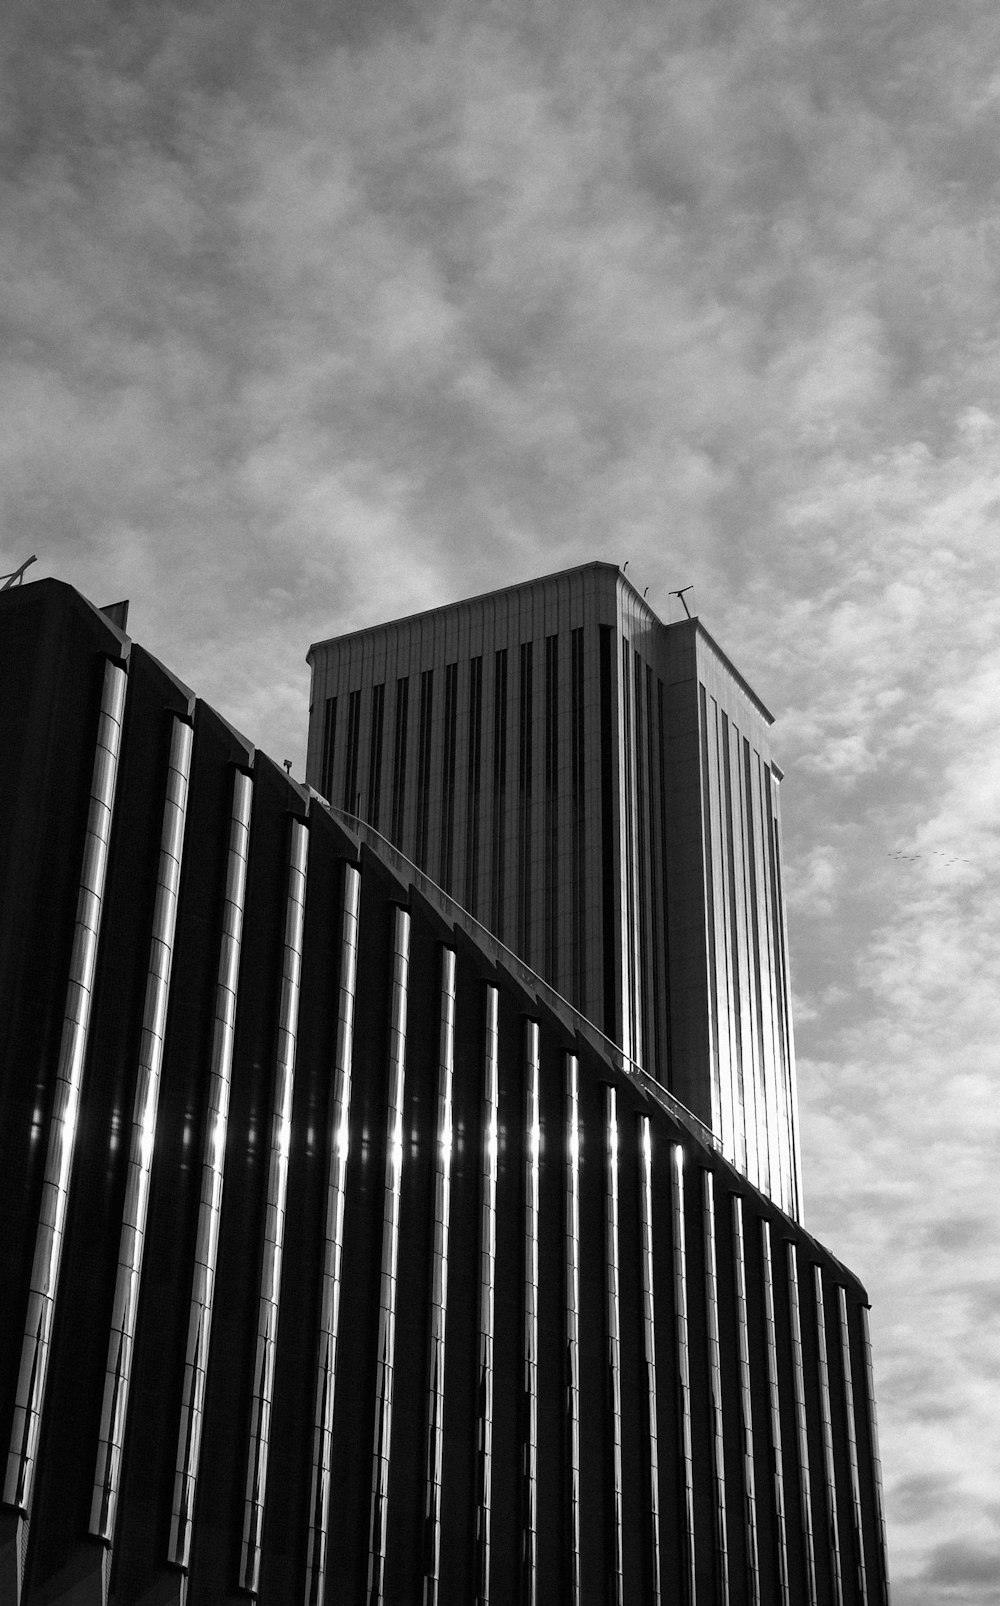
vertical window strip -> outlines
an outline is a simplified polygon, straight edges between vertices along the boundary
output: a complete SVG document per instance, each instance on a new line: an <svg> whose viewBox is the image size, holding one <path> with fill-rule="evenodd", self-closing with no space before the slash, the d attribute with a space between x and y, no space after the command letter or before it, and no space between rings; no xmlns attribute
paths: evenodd
<svg viewBox="0 0 1000 1606"><path fill-rule="evenodd" d="M426 870L429 832L429 801L431 766L431 747L433 712L433 670L428 669L421 673L418 719L416 861L420 868Z"/></svg>
<svg viewBox="0 0 1000 1606"><path fill-rule="evenodd" d="M306 1606L323 1606L328 1559L334 1410L344 1237L344 1219L349 1148L360 897L360 874L354 866L345 865L340 953L341 971L338 999L329 1153L322 1259L319 1340L308 1534Z"/></svg>
<svg viewBox="0 0 1000 1606"><path fill-rule="evenodd" d="M321 767L323 796L329 801L333 801L333 785L336 748L337 696L326 697L324 712L322 761Z"/></svg>
<svg viewBox="0 0 1000 1606"><path fill-rule="evenodd" d="M836 1290L843 1386L843 1407L848 1449L855 1570L856 1593L859 1606L869 1606L869 1595L864 1550L864 1535L853 1374L851 1359L849 1314L845 1287L839 1283Z"/></svg>
<svg viewBox="0 0 1000 1606"><path fill-rule="evenodd" d="M879 1447L869 1313L867 1306L861 1306L859 1311L864 1362L864 1379L869 1443L870 1471L872 1482L877 1527L876 1542L878 1561L878 1583L876 1595L877 1606L889 1606L889 1597L886 1558L887 1554L886 1533L880 1452Z"/></svg>
<svg viewBox="0 0 1000 1606"><path fill-rule="evenodd" d="M386 1146L376 1379L376 1414L373 1453L367 1594L368 1606L383 1606L388 1529L388 1491L393 1399L397 1275L404 1134L403 1130L410 935L410 914L399 906L395 910L392 940L392 973L388 1049Z"/></svg>
<svg viewBox="0 0 1000 1606"><path fill-rule="evenodd" d="M151 1170L157 1120L166 1020L169 997L193 742L192 727L175 716L171 733L142 1024L139 1046L129 1156L101 1418L100 1436L90 1515L90 1533L110 1543L114 1535L139 1293L143 1263Z"/></svg>
<svg viewBox="0 0 1000 1606"><path fill-rule="evenodd" d="M682 1570L683 1606L695 1606L696 1594L692 1405L687 1282L686 1230L684 1207L684 1152L681 1143L671 1143L671 1203L676 1369L678 1404L678 1446L681 1538L683 1555Z"/></svg>
<svg viewBox="0 0 1000 1606"><path fill-rule="evenodd" d="M458 681L458 663L445 666L445 695L444 740L442 768L443 828L440 882L446 892L451 892L453 877L455 802Z"/></svg>
<svg viewBox="0 0 1000 1606"><path fill-rule="evenodd" d="M545 840L543 925L544 929L543 955L544 974L552 986L564 985L558 962L558 870L559 686L558 635L551 635L545 639L545 714L544 737L545 768L544 775L544 836Z"/></svg>
<svg viewBox="0 0 1000 1606"><path fill-rule="evenodd" d="M346 812L356 816L360 814L360 801L357 784L360 736L361 692L359 688L349 693L348 708L347 741L344 782L343 805Z"/></svg>
<svg viewBox="0 0 1000 1606"><path fill-rule="evenodd" d="M564 1065L566 1101L567 1145L565 1224L566 1434L567 1565L567 1599L570 1606L579 1606L581 1597L580 1546L580 1399L579 1344L580 1256L580 1217L579 1172L580 1145L578 1063L576 1055L565 1054Z"/></svg>
<svg viewBox="0 0 1000 1606"><path fill-rule="evenodd" d="M475 1600L478 1606L489 1606L490 1592L492 1494L493 1390L494 1363L498 1153L499 1055L498 1031L499 993L497 986L486 984L485 997L479 1267L478 1327L478 1408L475 1555Z"/></svg>
<svg viewBox="0 0 1000 1606"><path fill-rule="evenodd" d="M493 715L492 838L491 848L492 862L490 917L490 930L503 942L505 934L506 801L507 705L507 649L499 649L495 655L495 677Z"/></svg>
<svg viewBox="0 0 1000 1606"><path fill-rule="evenodd" d="M669 926L666 912L669 906L669 891L667 882L668 836L666 737L663 681L657 678L657 733L659 800L659 851L657 855L661 868L661 895L663 954L663 995L665 1007L662 1048L665 1063L660 1065L657 1071L657 1079L668 1088L673 1088L671 1025L671 972Z"/></svg>
<svg viewBox="0 0 1000 1606"><path fill-rule="evenodd" d="M716 823L710 772L709 753L714 741L714 727L710 730L706 688L702 683L699 688L703 841L704 871L707 909L706 916L706 940L708 952L710 992L709 1024L711 1065L711 1129L726 1143L726 1152L731 1155L731 1133L727 1119L728 1103L723 1085L718 964L716 935L717 919L717 893L714 871Z"/></svg>
<svg viewBox="0 0 1000 1606"><path fill-rule="evenodd" d="M766 1144L762 1145L754 1092L752 1064L743 1062L747 1046L743 1040L742 981L739 927L739 891L736 874L738 810L735 806L731 756L731 724L725 712L721 712L719 724L719 779L720 845L722 852L722 876L725 886L724 917L728 930L729 1009L732 1050L733 1125L736 1136L737 1163L751 1181L766 1188Z"/></svg>
<svg viewBox="0 0 1000 1606"><path fill-rule="evenodd" d="M808 1606L817 1606L817 1581L811 1495L811 1479L807 1424L807 1414L797 1258L794 1242L788 1241L786 1245L786 1266L793 1373L793 1383L798 1451L800 1518L805 1564Z"/></svg>
<svg viewBox="0 0 1000 1606"><path fill-rule="evenodd" d="M628 1054L639 1061L643 1058L641 1035L641 1010L637 964L636 924L642 896L637 882L635 842L634 705L628 638L623 636L621 646L621 729L623 734L624 792L622 802L625 854L623 911L625 927L623 934L626 979L623 988L622 1013L622 1044Z"/></svg>
<svg viewBox="0 0 1000 1606"><path fill-rule="evenodd" d="M258 1590L268 1465L281 1285L301 976L309 830L301 820L292 819L283 943L274 1088L268 1170L250 1434L239 1579L241 1588L255 1594Z"/></svg>
<svg viewBox="0 0 1000 1606"><path fill-rule="evenodd" d="M754 805L755 789L750 747L747 738L742 737L743 777L743 826L745 846L745 873L748 878L749 921L747 934L750 993L756 1029L758 1075L761 1092L769 1113L781 1093L773 1060L773 1047L768 1047L773 1028L773 1006L768 998L766 1022L764 996L766 960L762 961L760 920L761 900L758 873L758 850L759 832ZM771 1177L771 1197L780 1190L780 1201L784 1203L786 1176L783 1164L780 1173Z"/></svg>
<svg viewBox="0 0 1000 1606"><path fill-rule="evenodd" d="M649 867L649 917L652 1003L647 1033L647 1067L663 1087L669 1082L663 1026L663 996L664 982L661 950L663 931L661 923L665 904L663 889L664 865L656 850L656 752L654 734L656 727L652 669L648 664L645 669L646 728L645 733L646 799L645 824Z"/></svg>
<svg viewBox="0 0 1000 1606"><path fill-rule="evenodd" d="M708 696L710 730L707 758L710 790L708 808L714 902L711 935L715 956L714 1022L717 1040L723 1153L743 1173L747 1173L747 1135L741 1118L742 1096L738 1086L738 1065L735 1034L735 1000L730 937L728 863L723 758L723 727L729 723L715 696Z"/></svg>
<svg viewBox="0 0 1000 1606"><path fill-rule="evenodd" d="M843 1592L840 1539L837 1512L837 1494L833 1439L832 1412L825 1316L825 1305L821 1266L813 1265L813 1278L817 1340L817 1364L820 1400L820 1422L823 1452L826 1520L832 1591L834 1606L843 1606Z"/></svg>
<svg viewBox="0 0 1000 1606"><path fill-rule="evenodd" d="M438 1606L440 1585L442 1499L444 1448L445 1366L448 1289L451 1175L453 1136L453 1087L456 1001L456 955L452 949L442 948L438 1043L436 1140L434 1170L434 1202L428 1371L428 1404L425 1464L423 1606Z"/></svg>
<svg viewBox="0 0 1000 1606"><path fill-rule="evenodd" d="M647 1495L649 1519L648 1562L651 1606L662 1606L662 1572L660 1542L659 1475L656 1356L656 1328L654 1286L652 1173L652 1134L648 1116L638 1115L640 1167L639 1186L643 1357L646 1377L645 1409L648 1447Z"/></svg>
<svg viewBox="0 0 1000 1606"><path fill-rule="evenodd" d="M619 755L614 714L613 677L613 643L611 626L601 624L599 630L601 816L601 918L603 1010L602 1030L614 1040L620 1042L617 1003L621 983L620 948L621 934L620 921L616 921L616 900L620 893L620 877L615 867L620 861L616 852L615 805L618 792ZM626 1002L622 1000L622 1012L624 1018Z"/></svg>
<svg viewBox="0 0 1000 1606"><path fill-rule="evenodd" d="M470 663L470 678L468 724L468 764L467 779L468 809L466 821L465 871L465 907L475 916L478 900L477 895L480 846L480 808L482 765L482 656L475 656Z"/></svg>
<svg viewBox="0 0 1000 1606"><path fill-rule="evenodd" d="M208 1359L212 1322L232 1069L232 1059L246 883L253 784L249 776L238 770L234 776L234 791L227 858L220 952L209 1072L205 1134L196 1235L195 1260L185 1358L168 1555L172 1564L188 1568L197 1483Z"/></svg>
<svg viewBox="0 0 1000 1606"><path fill-rule="evenodd" d="M781 1076L786 1098L791 1136L791 1174L788 1199L780 1201L785 1209L795 1217L801 1212L801 1170L797 1149L793 1053L783 888L781 874L780 839L776 805L775 782L769 768L764 766L764 792L767 816L766 864L770 891L772 936L776 997L776 1013Z"/></svg>
<svg viewBox="0 0 1000 1606"><path fill-rule="evenodd" d="M610 1461L609 1470L612 1541L610 1563L610 1596L613 1606L624 1606L624 1570L623 1547L624 1506L622 1464L622 1408L619 1249L619 1138L616 1089L605 1085L603 1092L605 1127L605 1305L607 1348L608 1408L610 1435Z"/></svg>
<svg viewBox="0 0 1000 1606"><path fill-rule="evenodd" d="M636 848L636 891L634 920L636 932L636 986L642 1025L642 1037L637 1049L645 1066L655 1070L655 1013L654 972L651 933L652 900L651 895L652 866L649 853L646 805L650 788L646 766L647 746L644 727L648 724L648 710L644 705L644 683L643 664L639 652L633 648L633 711L634 715L633 756L634 795L632 817Z"/></svg>
<svg viewBox="0 0 1000 1606"><path fill-rule="evenodd" d="M569 1000L577 1007L585 1010L587 1003L587 969L586 930L583 910L586 882L585 785L584 655L583 630L581 626L571 632L571 698L572 876L572 919L573 987Z"/></svg>
<svg viewBox="0 0 1000 1606"><path fill-rule="evenodd" d="M30 1511L77 1132L106 879L126 691L125 668L108 660L105 664L61 1038L55 1076L50 1127L3 1494L3 1502L26 1513Z"/></svg>
<svg viewBox="0 0 1000 1606"><path fill-rule="evenodd" d="M369 746L368 781L368 793L366 801L367 819L374 829L378 829L380 815L385 683L380 683L372 686L371 720Z"/></svg>
<svg viewBox="0 0 1000 1606"><path fill-rule="evenodd" d="M736 1307L737 1351L740 1391L740 1414L746 1566L746 1606L760 1606L760 1565L754 1451L749 1325L747 1301L746 1258L742 1197L732 1195L732 1217Z"/></svg>
<svg viewBox="0 0 1000 1606"><path fill-rule="evenodd" d="M394 720L392 801L391 816L391 833L393 844L403 850L403 831L405 812L409 677L402 677L397 680Z"/></svg>
<svg viewBox="0 0 1000 1606"><path fill-rule="evenodd" d="M714 1545L717 1598L721 1606L729 1600L729 1565L727 1523L723 1399L719 1326L714 1175L704 1169L701 1176L705 1267L705 1301L710 1423L709 1441L714 1487Z"/></svg>
<svg viewBox="0 0 1000 1606"><path fill-rule="evenodd" d="M520 645L519 681L518 839L517 866L518 901L517 910L518 954L527 964L532 962L532 863L533 723L533 643L529 641Z"/></svg>
<svg viewBox="0 0 1000 1606"><path fill-rule="evenodd" d="M525 1024L525 1123L526 1135L524 1177L524 1362L522 1398L521 1606L535 1606L537 1586L537 1543L538 1349L540 1153L539 1030L537 1022L527 1020Z"/></svg>
<svg viewBox="0 0 1000 1606"><path fill-rule="evenodd" d="M762 1263L762 1285L769 1409L770 1460L772 1469L772 1495L778 1587L780 1594L780 1606L791 1606L780 1405L781 1392L778 1364L777 1329L775 1310L773 1268L769 1222L763 1218L759 1222Z"/></svg>

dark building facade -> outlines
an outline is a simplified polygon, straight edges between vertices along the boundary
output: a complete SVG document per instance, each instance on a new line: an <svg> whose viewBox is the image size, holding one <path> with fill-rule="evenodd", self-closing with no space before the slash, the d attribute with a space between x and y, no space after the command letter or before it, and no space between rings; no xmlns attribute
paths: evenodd
<svg viewBox="0 0 1000 1606"><path fill-rule="evenodd" d="M736 1167L791 1214L801 1215L796 1099L780 846L779 771L769 748L773 717L696 618L665 626L616 565L597 562L313 645L308 782L332 803L377 828L709 1126Z"/></svg>
<svg viewBox="0 0 1000 1606"><path fill-rule="evenodd" d="M493 1603L721 1606L882 1606L888 1601L866 1297L854 1276L724 1157L719 1138L368 825L348 828L69 587L44 580L0 596L0 1199L0 1449L6 1454L0 1523L0 1600L21 1606L264 1603Z"/></svg>

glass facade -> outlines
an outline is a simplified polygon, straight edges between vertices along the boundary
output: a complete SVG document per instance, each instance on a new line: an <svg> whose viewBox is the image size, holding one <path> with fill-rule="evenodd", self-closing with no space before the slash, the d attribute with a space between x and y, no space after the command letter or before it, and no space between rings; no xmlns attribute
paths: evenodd
<svg viewBox="0 0 1000 1606"><path fill-rule="evenodd" d="M619 1139L616 1089L607 1085L603 1091L605 1127L605 1273L608 1410L610 1453L609 1459L610 1551L608 1574L610 1581L610 1597L615 1606L624 1606L623 1511L621 1327L619 1254Z"/></svg>
<svg viewBox="0 0 1000 1606"><path fill-rule="evenodd" d="M537 1022L526 1019L524 1051L525 1092L524 1203L524 1361L522 1403L522 1501L520 1590L522 1606L537 1606L538 1493L539 1234L541 1139L539 1091L539 1030Z"/></svg>
<svg viewBox="0 0 1000 1606"><path fill-rule="evenodd" d="M838 1284L836 1292L843 1417L846 1433L850 1486L850 1504L852 1524L852 1539L856 1594L863 1606L869 1606L869 1596L864 1548L861 1482L849 1322L846 1289Z"/></svg>
<svg viewBox="0 0 1000 1606"><path fill-rule="evenodd" d="M712 1523L716 1596L719 1606L728 1606L730 1598L730 1564L728 1529L723 1387L719 1325L719 1298L717 1264L714 1174L704 1169L701 1173L705 1271L705 1305L709 1410L707 1436L713 1485Z"/></svg>
<svg viewBox="0 0 1000 1606"><path fill-rule="evenodd" d="M240 1569L240 1586L253 1594L258 1590L272 1413L282 1271L299 1005L309 831L300 820L290 821L290 845L273 1094L255 1360Z"/></svg>
<svg viewBox="0 0 1000 1606"><path fill-rule="evenodd" d="M580 1166L579 1065L576 1055L566 1054L564 1061L566 1120L565 1243L565 1339L566 1373L565 1423L567 1595L571 1606L578 1606L581 1595L580 1555Z"/></svg>
<svg viewBox="0 0 1000 1606"><path fill-rule="evenodd" d="M424 1522L423 1606L437 1606L440 1586L445 1390L451 1176L453 1145L453 1086L455 1051L456 959L453 949L441 948L440 1015L438 1042L436 1140L434 1162L433 1241L432 1248Z"/></svg>
<svg viewBox="0 0 1000 1606"><path fill-rule="evenodd" d="M732 1195L731 1200L732 1219L734 1292L736 1323L737 1361L739 1376L739 1421L741 1445L745 1564L744 1590L747 1606L759 1606L761 1595L753 1414L753 1391L751 1373L751 1345L747 1295L746 1250L744 1228L743 1203L739 1195Z"/></svg>
<svg viewBox="0 0 1000 1606"><path fill-rule="evenodd" d="M410 949L410 914L404 908L395 908L392 933L392 974L387 1062L387 1097L381 1263L376 1364L375 1432L373 1450L368 1555L367 1599L371 1606L382 1606L385 1596L385 1572L388 1536L388 1497L394 1384L397 1276L404 1139L404 1097Z"/></svg>
<svg viewBox="0 0 1000 1606"><path fill-rule="evenodd" d="M820 1402L819 1421L822 1448L824 1509L831 1576L831 1589L834 1606L843 1606L843 1578L837 1498L837 1474L834 1447L833 1421L825 1310L825 1297L821 1266L812 1265L812 1279L816 1328L817 1370Z"/></svg>
<svg viewBox="0 0 1000 1606"><path fill-rule="evenodd" d="M868 1435L867 1467L872 1491L865 1503L866 1527L869 1537L869 1546L875 1558L875 1577L877 1582L873 1583L872 1593L877 1606L888 1606L889 1594L886 1561L887 1549L877 1419L869 1313L867 1305L863 1305L856 1311L856 1319L861 1326L858 1335L863 1361L864 1389ZM874 1534L872 1534L872 1517L874 1517Z"/></svg>
<svg viewBox="0 0 1000 1606"><path fill-rule="evenodd" d="M141 652L106 672L110 626L61 591L49 688L0 707L4 741L48 707L33 772L43 778L0 842L3 884L26 862L44 897L22 899L0 945L5 1034L29 1045L0 1090L0 1169L15 1207L1 1243L0 1420L14 1429L0 1542L0 1587L24 1606L63 1588L111 1601L180 1600L203 1606L242 1595L314 1606L614 1600L704 1606L888 1606L866 1296L854 1277L731 1163L696 1118L378 833L310 796ZM532 919L549 906L558 965L603 964L603 801L609 781L611 836L633 819L635 888L658 885L653 839L686 818L670 789L690 773L663 748L685 742L699 754L689 818L701 822L701 722L681 728L675 694L715 697L703 661L691 685L638 641L636 610L591 653L604 621L546 606L535 615L530 722L520 645L509 641L504 726L510 785L503 890L510 914L518 909L518 790L532 742L531 835L573 865L584 842L586 895L533 871ZM467 885L467 776L479 774L484 842L473 880L484 904L491 895L495 639L454 630L436 660L402 668L391 642L361 635L374 693L363 676L319 689L337 797L354 771L362 812L407 811L425 787L428 861ZM746 710L723 702L715 725L718 927L717 976L744 1001L728 1024L730 1096L761 1113L760 1052L769 1011L743 984L776 931L765 888L777 868L763 769L745 745ZM647 909L634 911L640 1020L657 1014L643 946L652 942ZM621 729L631 730L631 804L616 820ZM757 1130L773 1180L783 1165L766 1113ZM665 979L683 926L660 931ZM0 629L0 679L22 647ZM660 1025L684 1035L671 1007Z"/></svg>
<svg viewBox="0 0 1000 1606"><path fill-rule="evenodd" d="M153 1152L156 1134L166 1018L169 996L194 732L189 722L173 719L158 863L156 888L132 1122L126 1188L102 1410L101 1430L90 1517L90 1533L110 1543L113 1539L143 1261Z"/></svg>
<svg viewBox="0 0 1000 1606"><path fill-rule="evenodd" d="M191 1531L198 1476L215 1289L233 1059L233 1048L245 900L253 785L249 775L237 770L234 775L219 954L197 1223L195 1259L186 1346L168 1554L172 1564L187 1568L190 1559Z"/></svg>
<svg viewBox="0 0 1000 1606"><path fill-rule="evenodd" d="M770 1223L762 1218L759 1223L761 1266L761 1293L763 1308L765 1355L768 1395L768 1437L772 1475L771 1501L774 1532L773 1544L776 1594L781 1606L792 1606L789 1570L783 1440L781 1416L782 1381L780 1372Z"/></svg>
<svg viewBox="0 0 1000 1606"><path fill-rule="evenodd" d="M344 865L339 949L341 966L337 1005L332 1100L327 1152L328 1159L321 1266L320 1308L309 1511L305 1606L324 1606L328 1562L331 1501L333 1430L341 1302L347 1172L350 1153L350 1131L361 879L356 867Z"/></svg>
<svg viewBox="0 0 1000 1606"><path fill-rule="evenodd" d="M679 1489L677 1525L680 1554L680 1575L684 1606L695 1606L697 1592L695 1545L693 1420L688 1309L688 1280L684 1191L685 1156L682 1144L674 1143L669 1146L671 1199L674 1312L675 1372L678 1423L677 1466Z"/></svg>
<svg viewBox="0 0 1000 1606"><path fill-rule="evenodd" d="M126 691L126 671L119 665L107 660L104 673L69 972L28 1301L4 1482L3 1502L25 1513L30 1511L71 1180L75 1151L113 814Z"/></svg>
<svg viewBox="0 0 1000 1606"><path fill-rule="evenodd" d="M485 1018L483 1056L483 1084L478 1319L478 1428L475 1594L477 1606L487 1606L490 1601L493 1479L493 1419L497 1211L499 1088L499 1036L498 1021L499 995L496 986L485 986Z"/></svg>
<svg viewBox="0 0 1000 1606"><path fill-rule="evenodd" d="M797 1253L795 1243L786 1242L786 1269L789 1316L789 1332L793 1373L792 1380L796 1428L800 1531L803 1550L806 1598L807 1606L817 1606L817 1557L813 1526L810 1457L808 1427L809 1417L807 1405Z"/></svg>
<svg viewBox="0 0 1000 1606"><path fill-rule="evenodd" d="M638 1120L640 1167L640 1199L642 1326L642 1350L645 1369L645 1416L649 1455L647 1483L650 1598L653 1606L660 1606L663 1597L660 1528L660 1480L657 1393L656 1307L654 1279L652 1131L648 1115L639 1115Z"/></svg>

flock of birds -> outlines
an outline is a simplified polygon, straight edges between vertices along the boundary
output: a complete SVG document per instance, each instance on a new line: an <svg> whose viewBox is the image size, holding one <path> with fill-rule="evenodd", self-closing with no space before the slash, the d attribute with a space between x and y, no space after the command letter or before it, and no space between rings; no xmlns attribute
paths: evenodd
<svg viewBox="0 0 1000 1606"><path fill-rule="evenodd" d="M948 865L961 864L971 865L973 861L956 855L950 854L942 850L930 850L926 853L906 853L901 850L890 850L888 856L902 862L911 863L934 856L944 859Z"/></svg>

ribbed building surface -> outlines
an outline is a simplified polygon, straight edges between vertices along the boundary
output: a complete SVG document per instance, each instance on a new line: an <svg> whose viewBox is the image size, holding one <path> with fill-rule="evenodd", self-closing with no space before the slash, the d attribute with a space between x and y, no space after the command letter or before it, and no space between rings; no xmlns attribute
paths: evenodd
<svg viewBox="0 0 1000 1606"><path fill-rule="evenodd" d="M0 1538L0 1600L28 1606L228 1602L619 1606L884 1606L887 1598L866 1299L855 1278L731 1165L700 1123L366 826L351 832L69 588L46 580L0 597L0 990L0 1279L0 1449L6 1453Z"/></svg>
<svg viewBox="0 0 1000 1606"><path fill-rule="evenodd" d="M665 627L616 566L595 563L314 645L307 780L331 803L377 828L714 1130L728 1159L793 1215L801 1212L796 1103L779 832L779 770L770 756L768 711L696 619Z"/></svg>

